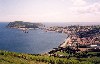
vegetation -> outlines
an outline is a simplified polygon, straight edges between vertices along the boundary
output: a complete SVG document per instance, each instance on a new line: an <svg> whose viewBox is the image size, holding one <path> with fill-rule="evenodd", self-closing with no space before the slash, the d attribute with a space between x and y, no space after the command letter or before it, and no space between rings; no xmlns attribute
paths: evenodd
<svg viewBox="0 0 100 64"><path fill-rule="evenodd" d="M43 24L39 23L33 23L20 21L16 21L14 22L10 22L7 26L7 27L14 28L39 28L39 26L43 26Z"/></svg>
<svg viewBox="0 0 100 64"><path fill-rule="evenodd" d="M96 57L86 58L69 58L71 59L63 58L59 58L51 56L45 55L35 54L31 54L19 53L4 51L0 50L0 64L99 64L100 62L100 57ZM60 53L59 51L58 53Z"/></svg>
<svg viewBox="0 0 100 64"><path fill-rule="evenodd" d="M57 51L56 54L63 55L64 56L68 56L69 54L64 51L64 52Z"/></svg>
<svg viewBox="0 0 100 64"><path fill-rule="evenodd" d="M28 58L28 54L17 53L13 52L3 51L0 50L0 64L47 64L43 62L37 62L39 61L32 60Z"/></svg>

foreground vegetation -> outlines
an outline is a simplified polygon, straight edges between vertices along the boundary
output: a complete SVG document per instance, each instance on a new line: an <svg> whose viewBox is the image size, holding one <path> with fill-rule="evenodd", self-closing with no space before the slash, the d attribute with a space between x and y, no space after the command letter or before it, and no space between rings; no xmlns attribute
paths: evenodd
<svg viewBox="0 0 100 64"><path fill-rule="evenodd" d="M43 62L40 62L33 60L30 58L28 57L31 56L27 54L17 53L13 52L3 51L0 50L0 64L47 64Z"/></svg>
<svg viewBox="0 0 100 64"><path fill-rule="evenodd" d="M0 50L0 64L100 64L100 57L94 57L96 56L89 58L77 58L73 57L69 59L65 58L59 58L51 56L44 55L34 54L29 54L19 53L4 51Z"/></svg>

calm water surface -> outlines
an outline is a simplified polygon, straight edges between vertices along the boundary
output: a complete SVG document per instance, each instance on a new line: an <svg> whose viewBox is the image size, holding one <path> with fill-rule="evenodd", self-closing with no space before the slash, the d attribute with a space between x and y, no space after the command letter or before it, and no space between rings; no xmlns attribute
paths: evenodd
<svg viewBox="0 0 100 64"><path fill-rule="evenodd" d="M15 29L11 29L4 27L9 23L0 23L0 48L1 50L5 50L17 52L30 53L36 54L39 53L43 53L48 51L52 49L53 48L57 47L60 43L64 41L67 36L67 35L59 33L53 32L46 32L42 30L38 29L34 30L30 30L29 33L25 33L19 30Z"/></svg>

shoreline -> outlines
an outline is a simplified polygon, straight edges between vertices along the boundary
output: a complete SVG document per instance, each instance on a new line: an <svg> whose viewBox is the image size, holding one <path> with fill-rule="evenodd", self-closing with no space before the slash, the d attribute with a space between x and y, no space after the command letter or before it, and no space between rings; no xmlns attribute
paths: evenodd
<svg viewBox="0 0 100 64"><path fill-rule="evenodd" d="M96 43L95 42L91 42L91 40L93 40L94 39L94 41L96 40L94 38L96 38L99 39L99 37L98 37L99 35L95 35L95 33L97 34L100 33L98 31L99 29L98 27L100 27L100 26L97 25L93 25L93 26L79 26L79 25L74 25L74 26L66 26L66 27L62 27L62 26L59 27L59 26L50 27L50 28L44 28L43 30L46 30L46 31L54 31L54 32L58 32L58 33L64 33L68 35L68 37L65 39L65 41L60 44L59 44L58 49L60 46L61 48L66 48L67 46L70 46L70 47L76 47L78 43L79 45L81 44L81 45L84 45L87 46L87 45L92 45L92 43L97 44L98 42L96 41ZM95 36L92 36L92 35L95 35ZM97 32L95 32L96 30ZM88 35L88 33L90 34ZM90 37L92 37L92 39ZM97 28L97 29L94 29ZM24 30L24 29L21 29ZM91 32L91 31L93 31ZM97 36L95 37L95 36ZM89 40L87 41L87 40ZM92 32L93 32L93 33ZM86 34L87 33L87 34ZM83 34L83 35L82 35ZM89 43L88 43L89 42ZM99 44L100 44L100 43Z"/></svg>
<svg viewBox="0 0 100 64"><path fill-rule="evenodd" d="M100 26L99 25L89 26L81 26L77 25L79 26L71 26L65 27L67 28L56 26L58 27L53 26L55 27L50 27L50 28L46 30L51 31L55 31L56 33L58 29L59 30L62 31L58 33L63 33L68 34L68 36L63 43L61 43L58 47L58 48L53 49L47 53L59 51L62 49L65 49L66 47L70 47L76 50L78 50L82 52L83 51L87 51L98 50L98 47L100 50L100 46L97 45L100 45L99 41L100 37L98 36L100 36L99 32L100 34L99 30L100 32ZM98 35L96 35L97 33ZM92 36L92 40L91 38Z"/></svg>

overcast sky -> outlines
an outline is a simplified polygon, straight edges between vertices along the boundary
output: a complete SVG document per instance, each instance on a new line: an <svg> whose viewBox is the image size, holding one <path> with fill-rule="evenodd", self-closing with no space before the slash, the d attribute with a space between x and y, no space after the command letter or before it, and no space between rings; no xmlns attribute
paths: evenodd
<svg viewBox="0 0 100 64"><path fill-rule="evenodd" d="M13 21L20 20L24 21L37 22L99 22L100 20L100 0L0 0L0 20L1 22L6 21L6 22L9 21Z"/></svg>

